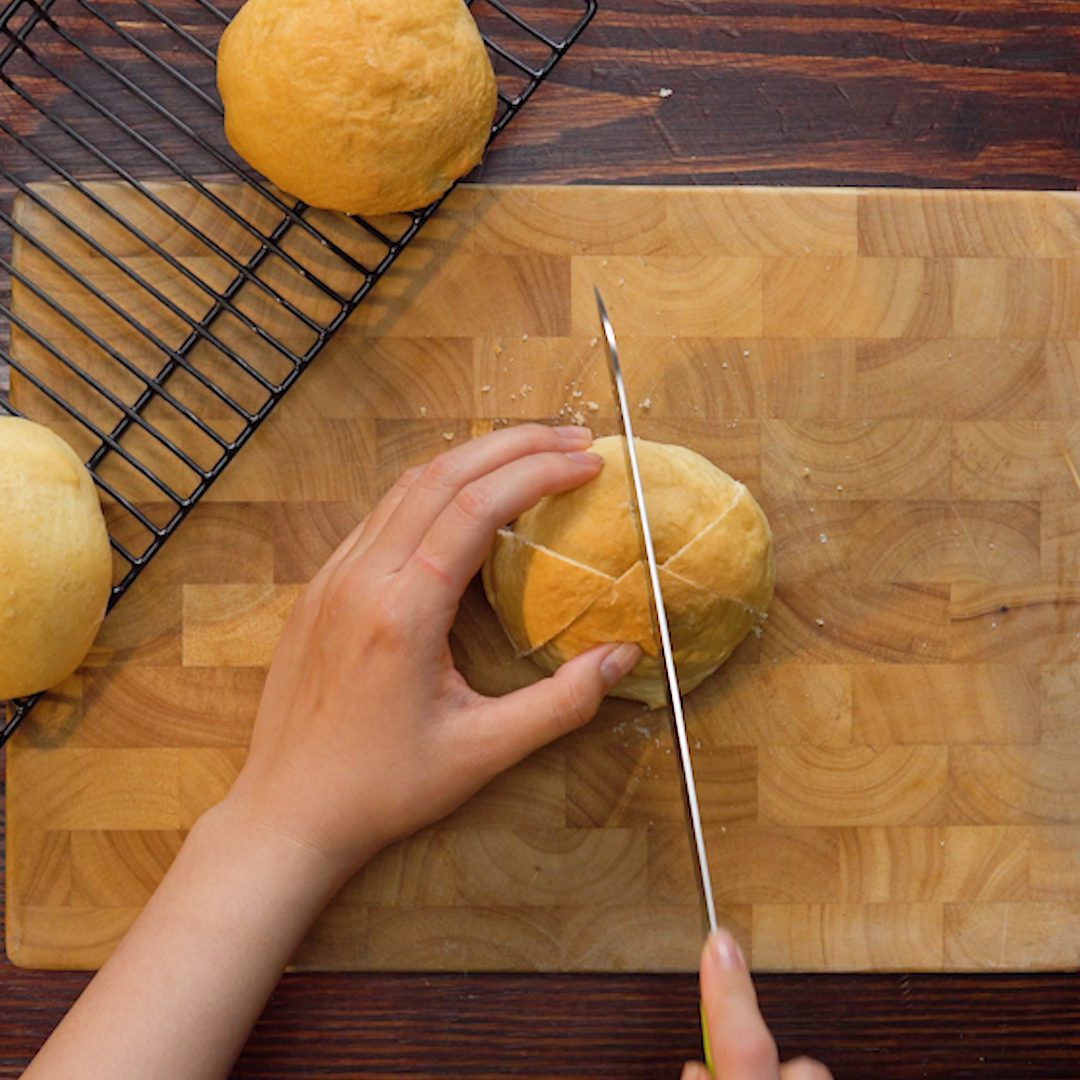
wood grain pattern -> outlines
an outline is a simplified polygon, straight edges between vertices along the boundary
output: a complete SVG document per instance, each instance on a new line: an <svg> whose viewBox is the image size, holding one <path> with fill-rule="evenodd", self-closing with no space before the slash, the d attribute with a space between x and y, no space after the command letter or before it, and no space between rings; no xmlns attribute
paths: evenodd
<svg viewBox="0 0 1080 1080"><path fill-rule="evenodd" d="M1070 847L1079 818L1076 708L1078 493L1070 462L1080 456L1080 394L1071 397L1080 279L1069 274L1068 196L796 191L461 188L446 205L439 231L405 256L399 286L350 323L114 613L85 669L23 729L10 754L9 950L23 964L97 964L146 896L192 821L225 792L240 765L263 670L301 585L401 469L497 424L583 414L602 432L614 424L588 301L591 281L602 280L621 336L643 435L691 444L750 484L776 525L780 588L765 630L689 700L698 781L723 911L764 970L1050 968L1076 962L1068 926L1079 894ZM700 934L675 756L662 716L613 700L594 724L512 770L444 823L384 854L345 889L296 957L303 968L690 970ZM481 690L500 693L537 675L514 655L476 588L469 591L454 637L457 660ZM999 311L998 282L1035 280L1043 304ZM134 447L170 476L178 457L157 439ZM182 417L153 417L175 447L186 448ZM148 515L164 512L159 493L135 489ZM20 382L17 403L31 412L48 407ZM78 331L55 326L56 342L75 352ZM246 358L257 368L271 350L253 341ZM16 344L44 363L40 348L17 332ZM49 225L24 204L35 229Z"/></svg>

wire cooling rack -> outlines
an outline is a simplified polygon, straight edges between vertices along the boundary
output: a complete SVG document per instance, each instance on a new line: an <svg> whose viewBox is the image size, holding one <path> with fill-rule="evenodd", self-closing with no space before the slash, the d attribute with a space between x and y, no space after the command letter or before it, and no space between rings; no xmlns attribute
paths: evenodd
<svg viewBox="0 0 1080 1080"><path fill-rule="evenodd" d="M11 329L0 341L0 359L12 369L11 400L0 399L0 412L27 416L59 430L86 460L102 493L114 556L113 604L125 592L322 348L392 266L440 204L374 221L317 211L276 190L235 156L224 136L215 79L215 44L240 1L216 5L205 0L9 0L0 11L0 189L8 192L0 208L0 268L10 277L10 291L0 291L0 313ZM468 0L499 76L499 103L492 138L512 120L594 16L597 0ZM4 743L38 698L11 703L0 741Z"/></svg>

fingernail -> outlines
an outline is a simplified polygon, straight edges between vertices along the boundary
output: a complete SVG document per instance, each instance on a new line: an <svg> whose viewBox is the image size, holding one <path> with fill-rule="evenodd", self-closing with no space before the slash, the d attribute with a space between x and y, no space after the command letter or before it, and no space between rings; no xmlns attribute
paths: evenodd
<svg viewBox="0 0 1080 1080"><path fill-rule="evenodd" d="M710 934L708 945L709 954L715 964L720 970L729 971L746 971L747 967L744 955L738 944L729 932L725 930L719 930Z"/></svg>
<svg viewBox="0 0 1080 1080"><path fill-rule="evenodd" d="M577 444L586 445L592 442L593 438L593 433L588 427L580 426L556 426L553 430L564 440Z"/></svg>
<svg viewBox="0 0 1080 1080"><path fill-rule="evenodd" d="M621 643L611 650L601 663L600 668L601 676L609 689L614 686L632 670L642 655L642 650L638 645L631 643Z"/></svg>
<svg viewBox="0 0 1080 1080"><path fill-rule="evenodd" d="M576 463L593 467L603 464L604 460L602 456L590 451L574 451L566 454L565 456Z"/></svg>

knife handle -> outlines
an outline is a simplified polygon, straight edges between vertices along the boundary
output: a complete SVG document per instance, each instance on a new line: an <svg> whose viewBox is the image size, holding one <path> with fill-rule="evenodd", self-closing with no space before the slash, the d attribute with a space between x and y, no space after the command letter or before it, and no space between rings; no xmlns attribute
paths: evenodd
<svg viewBox="0 0 1080 1080"><path fill-rule="evenodd" d="M714 1065L707 1021L703 1003L699 1003L701 1021L702 1039L704 1055L706 1064L710 1073L715 1075Z"/></svg>

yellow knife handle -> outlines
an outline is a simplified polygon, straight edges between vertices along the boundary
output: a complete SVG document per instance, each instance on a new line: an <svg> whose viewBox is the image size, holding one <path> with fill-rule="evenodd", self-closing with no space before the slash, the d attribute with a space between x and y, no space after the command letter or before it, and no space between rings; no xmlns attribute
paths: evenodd
<svg viewBox="0 0 1080 1080"><path fill-rule="evenodd" d="M715 1075L714 1065L706 1015L704 1009L703 1002L699 1006L700 1010L703 1046L705 1061L710 1073Z"/></svg>

